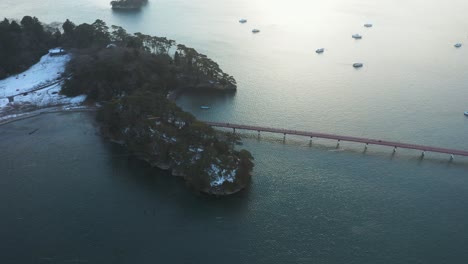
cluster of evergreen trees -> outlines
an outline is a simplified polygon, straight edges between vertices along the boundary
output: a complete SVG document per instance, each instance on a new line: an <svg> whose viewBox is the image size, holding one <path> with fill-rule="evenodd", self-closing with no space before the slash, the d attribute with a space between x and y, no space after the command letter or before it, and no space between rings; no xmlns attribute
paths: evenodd
<svg viewBox="0 0 468 264"><path fill-rule="evenodd" d="M158 59L152 61L164 62L174 75L171 76L172 89L183 88L205 88L236 89L236 82L234 78L222 71L219 65L205 55L197 52L195 49L187 47L167 38L147 35L141 33L129 34L122 27L116 26L109 27L101 20L97 20L91 24L82 24L77 26L68 20L63 25L63 33L60 38L60 43L67 48L75 47L81 49L89 49L87 48L99 49L111 45L111 47L132 49L134 53L140 53Z"/></svg>
<svg viewBox="0 0 468 264"><path fill-rule="evenodd" d="M57 46L60 38L60 32L52 32L47 30L37 18L29 16L25 16L20 22L14 21L9 21L7 18L0 22L0 80L8 76L25 70L38 61L40 57L47 53L49 48Z"/></svg>
<svg viewBox="0 0 468 264"><path fill-rule="evenodd" d="M67 79L61 93L70 96L75 96L81 94L87 94L89 100L96 101L108 101L128 95L139 89L149 90L159 94L167 94L168 91L177 85L176 72L171 63L171 59L168 55L160 54L150 54L143 52L139 49L114 47L115 48L76 52L74 57L68 65L67 69L67 73L73 75L73 78Z"/></svg>
<svg viewBox="0 0 468 264"><path fill-rule="evenodd" d="M192 115L183 111L172 102L156 91L140 89L130 95L113 100L105 104L98 113L98 119L104 126L103 132L112 138L122 141L132 153L154 164L163 164L184 177L196 190L215 194L232 193L238 191L248 185L250 181L250 173L253 167L253 158L247 150L236 150L232 147L237 143L238 137L233 134L220 134L205 124L196 120ZM227 177L232 176L232 182L226 181L220 186L213 186L212 182L218 177L223 175ZM221 174L213 177L213 166L220 169L216 173Z"/></svg>
<svg viewBox="0 0 468 264"><path fill-rule="evenodd" d="M233 77L223 72L218 64L203 54L199 53L194 49L177 43L173 40L161 37L146 35L141 33L129 34L122 27L116 26L109 27L100 19L91 24L84 23L77 26L69 20L65 21L61 28L44 25L36 17L25 16L20 23L6 19L0 22L0 79L25 70L38 61L41 56L45 55L50 48L59 46L70 49L101 49L106 47L110 44L123 48L131 48L144 53L151 53L165 58L168 63L173 64L177 74L178 85L172 88L188 88L192 87L203 88L236 89L236 82Z"/></svg>

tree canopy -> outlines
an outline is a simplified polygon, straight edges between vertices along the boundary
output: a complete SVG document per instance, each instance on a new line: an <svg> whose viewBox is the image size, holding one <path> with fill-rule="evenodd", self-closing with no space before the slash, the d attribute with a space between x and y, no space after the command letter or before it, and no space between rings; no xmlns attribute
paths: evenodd
<svg viewBox="0 0 468 264"><path fill-rule="evenodd" d="M38 61L40 57L47 53L50 48L58 44L57 41L52 32L45 30L43 26L36 17L26 16L18 23L17 21L10 21L6 18L0 22L0 80L8 76L25 70Z"/></svg>

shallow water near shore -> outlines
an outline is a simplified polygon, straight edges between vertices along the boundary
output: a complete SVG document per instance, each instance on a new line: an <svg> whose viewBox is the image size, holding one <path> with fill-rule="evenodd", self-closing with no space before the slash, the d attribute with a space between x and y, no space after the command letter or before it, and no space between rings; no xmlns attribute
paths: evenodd
<svg viewBox="0 0 468 264"><path fill-rule="evenodd" d="M237 195L219 200L191 194L181 179L168 176L165 172L149 168L145 163L128 157L124 150L100 138L89 114L69 114L52 114L0 126L0 257L12 263L61 263L81 260L90 263L198 263L202 262L253 263L465 263L468 258L468 160L459 156L451 163L448 156L428 153L422 160L419 152L400 150L393 156L391 149L371 146L365 154L362 145L342 143L339 149L335 149L336 142L318 140L310 147L307 138L288 137L285 145L279 136L263 134L258 141L255 134L245 133L242 146L253 153L256 165L251 188ZM468 119L462 113L468 110L468 26L466 1L406 1L334 0L330 1L202 0L153 0L139 12L112 12L108 0L55 1L3 0L0 4L2 16L19 18L27 14L48 22L70 19L77 23L92 23L96 18L125 27L128 31L169 37L205 53L238 81L238 93L185 93L177 101L178 105L204 120L268 126L388 140L468 150ZM365 63L359 71L350 66L355 62ZM355 32L364 36L360 41L350 38ZM326 48L323 55L314 54L317 48ZM459 49L452 47L457 41L466 44ZM251 28L260 28L260 34L251 34ZM248 19L247 24L238 24L240 18ZM363 23L373 23L373 28L364 28ZM201 105L211 106L209 111L200 109Z"/></svg>

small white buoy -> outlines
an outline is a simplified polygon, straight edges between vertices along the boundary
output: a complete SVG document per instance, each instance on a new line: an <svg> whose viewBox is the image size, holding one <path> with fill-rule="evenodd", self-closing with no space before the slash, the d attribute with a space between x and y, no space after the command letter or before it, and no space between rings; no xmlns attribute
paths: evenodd
<svg viewBox="0 0 468 264"><path fill-rule="evenodd" d="M254 29L253 28L252 33L258 33L261 31L258 29Z"/></svg>
<svg viewBox="0 0 468 264"><path fill-rule="evenodd" d="M454 46L454 47L459 48L463 45L460 43L456 43Z"/></svg>
<svg viewBox="0 0 468 264"><path fill-rule="evenodd" d="M357 39L362 39L362 36L358 34L354 34L353 36L352 34L352 38Z"/></svg>
<svg viewBox="0 0 468 264"><path fill-rule="evenodd" d="M241 19L240 18L239 23L246 23L247 21L247 19Z"/></svg>
<svg viewBox="0 0 468 264"><path fill-rule="evenodd" d="M355 68L359 68L363 67L363 63L354 63L353 66Z"/></svg>
<svg viewBox="0 0 468 264"><path fill-rule="evenodd" d="M324 48L319 48L321 49L317 49L316 52L318 54L320 54L324 52Z"/></svg>

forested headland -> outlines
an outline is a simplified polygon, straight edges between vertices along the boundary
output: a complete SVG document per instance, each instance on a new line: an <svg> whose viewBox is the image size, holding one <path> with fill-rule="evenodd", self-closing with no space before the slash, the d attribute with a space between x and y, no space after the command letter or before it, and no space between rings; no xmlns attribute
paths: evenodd
<svg viewBox="0 0 468 264"><path fill-rule="evenodd" d="M183 176L194 189L202 192L219 195L234 193L246 187L250 181L250 176L253 166L253 158L247 150L236 150L239 138L233 134L217 132L205 124L196 120L194 116L182 110L167 98L168 92L179 89L209 89L236 90L235 79L222 71L217 63L193 49L166 38L147 35L141 33L129 34L124 28L117 26L108 27L103 21L97 20L93 23L76 25L67 19L59 29L44 25L35 18L25 17L20 22L4 20L0 27L0 37L13 35L26 43L15 49L8 43L9 53L0 48L2 58L9 58L9 63L1 62L0 66L5 76L17 73L32 65L50 48L60 46L73 55L66 69L67 78L62 89L62 93L69 96L87 94L87 101L101 103L97 116L102 128L103 135L126 146L134 154L155 166L172 171L174 175ZM32 42L37 46L31 50Z"/></svg>

